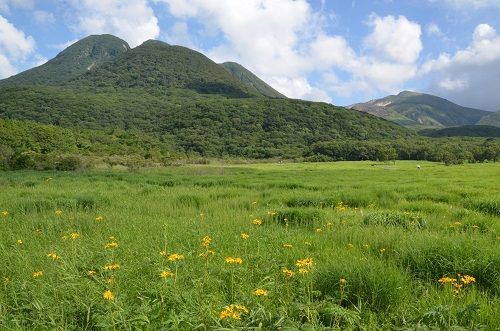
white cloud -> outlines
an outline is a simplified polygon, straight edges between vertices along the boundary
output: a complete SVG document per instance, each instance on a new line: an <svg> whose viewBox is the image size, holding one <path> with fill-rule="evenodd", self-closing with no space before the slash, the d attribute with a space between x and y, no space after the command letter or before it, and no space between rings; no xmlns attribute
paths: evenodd
<svg viewBox="0 0 500 331"><path fill-rule="evenodd" d="M419 24L410 21L404 16L395 17L390 15L383 17L372 15L368 24L373 27L373 31L365 40L365 45L373 50L374 54L382 57L390 61L394 61L400 63L414 63L418 58L423 47L420 39L421 33L421 28Z"/></svg>
<svg viewBox="0 0 500 331"><path fill-rule="evenodd" d="M314 12L306 0L247 0L243 1L227 0L153 0L166 3L171 14L186 23L193 18L206 27L204 33L209 33L213 36L219 33L223 36L223 42L205 51L214 61L221 62L230 60L241 63L282 93L291 97L330 101L327 91L336 91L340 88L356 93L361 89L368 91L381 90L389 92L415 75L417 68L415 63L422 49L420 25L403 16L397 17L390 16L382 17L371 15L368 22L374 31L365 39L366 53L357 53L343 36L329 35L322 26L328 18ZM313 86L307 78L313 72L334 75L337 70L342 70L352 77L346 81L338 80L335 84L328 80L321 85ZM184 30L187 26L183 25L180 35L184 34Z"/></svg>
<svg viewBox="0 0 500 331"><path fill-rule="evenodd" d="M467 9L474 8L472 9L491 8L500 8L500 1L496 0L428 0L435 3L436 2L444 3L458 9Z"/></svg>
<svg viewBox="0 0 500 331"><path fill-rule="evenodd" d="M34 0L0 0L0 12L6 13L10 13L11 8L16 8L29 9L33 8L34 4Z"/></svg>
<svg viewBox="0 0 500 331"><path fill-rule="evenodd" d="M0 78L4 78L12 75L17 72L16 65L25 61L27 57L35 51L35 40L30 36L26 36L23 31L19 30L0 14Z"/></svg>
<svg viewBox="0 0 500 331"><path fill-rule="evenodd" d="M443 35L439 26L435 23L431 23L427 25L426 30L427 34L430 36L438 36L438 37Z"/></svg>
<svg viewBox="0 0 500 331"><path fill-rule="evenodd" d="M158 38L160 31L157 18L146 0L130 0L126 1L116 0L71 0L72 8L76 21L73 27L75 31L82 35L109 33L124 39L133 47L137 46L145 40Z"/></svg>
<svg viewBox="0 0 500 331"><path fill-rule="evenodd" d="M465 90L468 86L468 82L466 80L460 79L454 79L446 78L438 83L439 87L449 91L461 91Z"/></svg>
<svg viewBox="0 0 500 331"><path fill-rule="evenodd" d="M434 82L429 88L431 92L438 93L455 101L455 102L473 107L481 107L488 110L498 110L500 107L500 95L498 92L498 88L500 73L500 36L493 27L487 24L480 24L475 28L470 45L451 54L444 53L435 59L429 60L422 65L421 72L422 75L430 75Z"/></svg>
<svg viewBox="0 0 500 331"><path fill-rule="evenodd" d="M47 25L55 23L55 17L53 13L45 11L40 10L36 10L35 12L34 10L33 16L35 20L36 23L43 25Z"/></svg>
<svg viewBox="0 0 500 331"><path fill-rule="evenodd" d="M0 53L0 79L6 78L11 76L17 73L17 71L15 67L14 67L6 56Z"/></svg>

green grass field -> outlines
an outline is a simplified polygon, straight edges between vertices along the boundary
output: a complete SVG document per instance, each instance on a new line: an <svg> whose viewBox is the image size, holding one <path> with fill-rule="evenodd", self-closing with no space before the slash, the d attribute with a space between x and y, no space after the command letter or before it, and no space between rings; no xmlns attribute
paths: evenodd
<svg viewBox="0 0 500 331"><path fill-rule="evenodd" d="M5 330L91 330L95 329L146 330L268 329L301 330L500 330L500 164L473 164L449 167L434 163L421 163L422 169L416 170L416 161L374 165L367 161L312 164L275 164L183 166L136 172L99 171L71 173L61 172L0 172L0 329Z"/></svg>

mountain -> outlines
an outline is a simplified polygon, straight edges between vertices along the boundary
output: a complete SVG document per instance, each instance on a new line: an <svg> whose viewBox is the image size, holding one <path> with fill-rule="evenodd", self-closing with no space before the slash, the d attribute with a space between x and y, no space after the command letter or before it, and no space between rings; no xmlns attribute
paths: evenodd
<svg viewBox="0 0 500 331"><path fill-rule="evenodd" d="M191 89L200 93L215 94L221 94L233 97L239 97L258 96L259 94L252 91L244 84L235 78L223 68L199 52L180 46L173 46L160 41L150 40L137 47L124 53L111 62L105 63L68 82L68 86L129 88L152 88L156 89L173 88Z"/></svg>
<svg viewBox="0 0 500 331"><path fill-rule="evenodd" d="M498 112L489 113L481 118L477 124L480 125L488 125L493 126L500 127L500 111L496 111Z"/></svg>
<svg viewBox="0 0 500 331"><path fill-rule="evenodd" d="M373 100L368 102L351 105L349 108L369 113L397 123L403 126L411 128L435 128L476 124L483 117L492 113L482 110L464 107L460 106L440 97L426 94L407 91L403 91L397 95L392 95L381 99Z"/></svg>
<svg viewBox="0 0 500 331"><path fill-rule="evenodd" d="M500 127L491 126L485 125L468 125L464 126L450 127L438 129L426 129L419 131L419 134L430 137L491 137L500 138Z"/></svg>
<svg viewBox="0 0 500 331"><path fill-rule="evenodd" d="M239 156L255 158L282 157L301 157L309 147L318 142L347 139L364 141L371 140L408 138L415 137L414 133L393 123L371 115L328 104L281 98L252 74L242 67L229 65L237 70L232 73L200 53L187 48L150 40L131 50L118 38L106 35L88 37L74 44L46 64L0 82L0 119L12 120L29 121L75 130L95 130L107 133L114 130L136 131L168 144L178 153L212 156ZM111 139L105 143L113 146L113 138L102 136L102 140ZM33 150L39 147L28 144L22 148ZM144 150L149 150L151 144L144 142ZM71 71L66 70L73 64L76 69ZM234 72L240 73L238 80L233 76ZM37 129L29 129L32 134ZM29 141L37 141L36 137Z"/></svg>
<svg viewBox="0 0 500 331"><path fill-rule="evenodd" d="M61 52L53 59L44 64L11 77L0 81L0 86L11 85L59 85L88 71L102 64L113 60L121 54L130 50L129 45L123 40L117 37L106 34L104 35L91 35L73 44Z"/></svg>
<svg viewBox="0 0 500 331"><path fill-rule="evenodd" d="M227 62L220 64L223 67L234 77L239 80L250 88L250 90L268 97L275 98L287 98L285 96L274 89L250 71L244 67L237 63L233 62Z"/></svg>

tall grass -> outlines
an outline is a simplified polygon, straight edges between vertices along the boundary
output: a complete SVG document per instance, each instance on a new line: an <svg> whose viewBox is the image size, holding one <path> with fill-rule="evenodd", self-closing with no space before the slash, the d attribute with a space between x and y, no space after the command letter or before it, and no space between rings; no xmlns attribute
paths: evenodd
<svg viewBox="0 0 500 331"><path fill-rule="evenodd" d="M499 178L500 169L497 164L467 165L452 168L426 162L418 172L413 162L398 162L390 171L362 162L312 164L196 165L132 172L0 172L0 329L26 330L161 329L183 330L206 329L334 329L338 330L435 329L443 330L472 329L495 330L500 319L498 300L500 287L499 218L495 211L500 195L492 178ZM458 278L458 274L473 276L477 280L454 293L451 285L438 282L441 277ZM236 306L241 305L238 316L222 318L221 312ZM184 259L169 262L168 256L173 253L184 255ZM205 235L212 239L207 248L201 244ZM225 262L228 257L241 259L241 264ZM305 269L297 266L299 260L311 262ZM256 296L256 289L263 290L267 295Z"/></svg>

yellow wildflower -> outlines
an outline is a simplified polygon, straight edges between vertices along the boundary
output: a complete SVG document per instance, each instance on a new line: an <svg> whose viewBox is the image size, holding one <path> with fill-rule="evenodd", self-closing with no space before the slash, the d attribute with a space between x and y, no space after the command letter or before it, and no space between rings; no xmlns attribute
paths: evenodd
<svg viewBox="0 0 500 331"><path fill-rule="evenodd" d="M240 236L243 240L247 240L249 238L249 234L248 234L244 232L243 231L240 235Z"/></svg>
<svg viewBox="0 0 500 331"><path fill-rule="evenodd" d="M88 276L92 276L96 275L97 271L96 273L96 270L92 269L93 270L88 270L87 273Z"/></svg>
<svg viewBox="0 0 500 331"><path fill-rule="evenodd" d="M239 257L226 257L225 260L226 263L231 264L242 264L243 262L243 260Z"/></svg>
<svg viewBox="0 0 500 331"><path fill-rule="evenodd" d="M3 217L7 217L9 214L10 213L6 210L3 210L1 213Z"/></svg>
<svg viewBox="0 0 500 331"><path fill-rule="evenodd" d="M337 203L335 207L335 210L340 211L344 211L348 209L348 205L344 203L341 201Z"/></svg>
<svg viewBox="0 0 500 331"><path fill-rule="evenodd" d="M230 305L225 307L219 314L219 320L223 320L227 318L231 318L237 320L241 320L241 314L248 314L249 312L248 308L242 305L236 305L232 304Z"/></svg>
<svg viewBox="0 0 500 331"><path fill-rule="evenodd" d="M457 279L448 277L443 277L441 278L437 281L444 284L449 283L456 283L457 281Z"/></svg>
<svg viewBox="0 0 500 331"><path fill-rule="evenodd" d="M379 252L382 254L387 250L385 248L381 248L380 250L379 248Z"/></svg>
<svg viewBox="0 0 500 331"><path fill-rule="evenodd" d="M299 268L298 270L300 274L305 274L309 272L309 269L305 268Z"/></svg>
<svg viewBox="0 0 500 331"><path fill-rule="evenodd" d="M275 211L268 211L268 216L273 217L277 214Z"/></svg>
<svg viewBox="0 0 500 331"><path fill-rule="evenodd" d="M63 212L62 211L60 208L57 208L55 212L56 216L61 216Z"/></svg>
<svg viewBox="0 0 500 331"><path fill-rule="evenodd" d="M457 222L453 222L450 226L451 227L459 227L463 224L461 222L455 221Z"/></svg>
<svg viewBox="0 0 500 331"><path fill-rule="evenodd" d="M304 244L307 246L312 246L312 245L309 241L305 241Z"/></svg>
<svg viewBox="0 0 500 331"><path fill-rule="evenodd" d="M477 225L473 225L472 228L474 229L478 229L481 228Z"/></svg>
<svg viewBox="0 0 500 331"><path fill-rule="evenodd" d="M16 244L19 245L23 245L24 242L20 239L18 239L17 241L16 239Z"/></svg>
<svg viewBox="0 0 500 331"><path fill-rule="evenodd" d="M110 264L107 264L104 269L107 271L108 271L112 270L111 271L120 269L120 265L118 263L114 263Z"/></svg>
<svg viewBox="0 0 500 331"><path fill-rule="evenodd" d="M282 245L284 246L282 247L287 248L291 248L294 246L292 244L286 243Z"/></svg>
<svg viewBox="0 0 500 331"><path fill-rule="evenodd" d="M341 278L340 277L339 282L341 286L345 286L347 284L347 280L345 278Z"/></svg>
<svg viewBox="0 0 500 331"><path fill-rule="evenodd" d="M300 268L304 267L309 268L311 268L313 265L313 259L310 257L309 257L305 259L300 259L296 261L296 266Z"/></svg>
<svg viewBox="0 0 500 331"><path fill-rule="evenodd" d="M206 249L206 252L199 253L198 256L200 257L209 258L207 257L211 256L215 255L215 251L213 250L208 249L207 251Z"/></svg>
<svg viewBox="0 0 500 331"><path fill-rule="evenodd" d="M103 297L104 299L109 301L114 300L114 296L112 292L109 290L105 290L107 291L103 292Z"/></svg>
<svg viewBox="0 0 500 331"><path fill-rule="evenodd" d="M46 255L48 256L46 257L53 258L51 259L55 261L60 259L60 255L59 257L56 253L52 252L50 252Z"/></svg>
<svg viewBox="0 0 500 331"><path fill-rule="evenodd" d="M160 277L165 279L171 277L175 276L174 275L174 273L169 270L164 270L160 272Z"/></svg>
<svg viewBox="0 0 500 331"><path fill-rule="evenodd" d="M180 254L174 253L170 254L169 253L166 257L168 261L172 262L176 262L184 259L184 256Z"/></svg>
<svg viewBox="0 0 500 331"><path fill-rule="evenodd" d="M286 279L288 279L292 278L295 274L296 273L291 270L287 268L283 268L282 271L284 274Z"/></svg>
<svg viewBox="0 0 500 331"><path fill-rule="evenodd" d="M32 273L33 278L38 278L43 276L43 271L36 271Z"/></svg>
<svg viewBox="0 0 500 331"><path fill-rule="evenodd" d="M107 249L113 249L117 247L118 247L118 243L116 242L109 242L111 243L107 243L104 247Z"/></svg>
<svg viewBox="0 0 500 331"><path fill-rule="evenodd" d="M68 235L67 237L66 235L62 237L63 240L67 240L68 239Z"/></svg>
<svg viewBox="0 0 500 331"><path fill-rule="evenodd" d="M254 291L254 295L259 296L266 296L268 295L268 291L264 289L257 289Z"/></svg>
<svg viewBox="0 0 500 331"><path fill-rule="evenodd" d="M367 248L368 250L369 246L368 244L364 244L363 246L366 250Z"/></svg>
<svg viewBox="0 0 500 331"><path fill-rule="evenodd" d="M319 233L320 232L322 232L322 229L320 228L316 228L315 231Z"/></svg>
<svg viewBox="0 0 500 331"><path fill-rule="evenodd" d="M94 220L99 222L104 220L104 217L102 216L98 216L95 218L96 219Z"/></svg>
<svg viewBox="0 0 500 331"><path fill-rule="evenodd" d="M73 232L70 234L70 238L73 240L75 240L79 238L80 236L81 235L77 232Z"/></svg>
<svg viewBox="0 0 500 331"><path fill-rule="evenodd" d="M212 238L210 236L206 236L202 238L202 246L206 248L208 248L212 241Z"/></svg>
<svg viewBox="0 0 500 331"><path fill-rule="evenodd" d="M347 246L350 250L351 249L355 247L354 246L352 243L348 243Z"/></svg>
<svg viewBox="0 0 500 331"><path fill-rule="evenodd" d="M468 275L464 275L464 276L460 278L461 282L466 285L471 284L469 283L474 283L476 281L475 277Z"/></svg>
<svg viewBox="0 0 500 331"><path fill-rule="evenodd" d="M252 224L257 225L262 225L263 221L259 219L254 219L252 222Z"/></svg>

